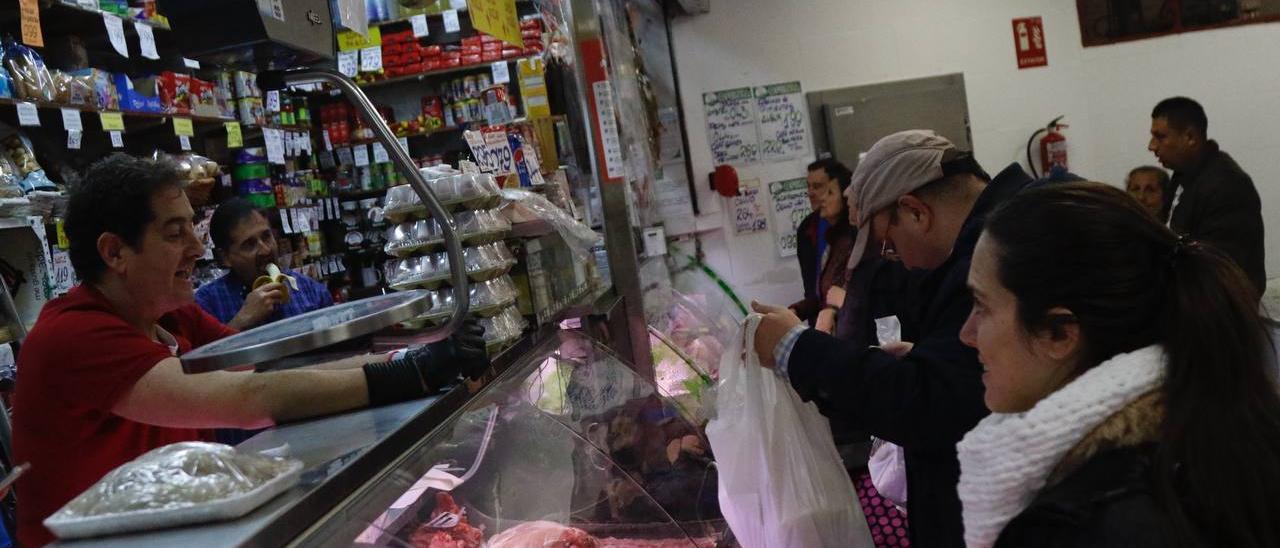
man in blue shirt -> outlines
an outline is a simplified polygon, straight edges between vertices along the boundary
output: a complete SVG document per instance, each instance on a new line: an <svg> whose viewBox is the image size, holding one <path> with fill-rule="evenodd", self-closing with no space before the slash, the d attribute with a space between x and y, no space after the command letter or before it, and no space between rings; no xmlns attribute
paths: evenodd
<svg viewBox="0 0 1280 548"><path fill-rule="evenodd" d="M239 330L243 330L333 305L332 296L323 284L295 271L283 270L284 274L293 277L297 284L297 290L275 282L253 289L252 284L255 279L267 273L267 266L277 261L277 247L273 232L265 216L250 203L240 198L235 198L220 205L215 211L210 223L210 235L213 242L216 257L232 271L196 290L195 299L202 308L223 323Z"/></svg>

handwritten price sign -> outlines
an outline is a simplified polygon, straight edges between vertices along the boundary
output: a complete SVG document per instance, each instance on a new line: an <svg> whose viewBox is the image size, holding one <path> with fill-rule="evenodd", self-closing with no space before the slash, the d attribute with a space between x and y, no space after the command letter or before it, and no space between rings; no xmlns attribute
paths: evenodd
<svg viewBox="0 0 1280 548"><path fill-rule="evenodd" d="M505 131L499 130L497 131L466 131L464 135L478 166L482 172L503 175L515 172L515 158Z"/></svg>

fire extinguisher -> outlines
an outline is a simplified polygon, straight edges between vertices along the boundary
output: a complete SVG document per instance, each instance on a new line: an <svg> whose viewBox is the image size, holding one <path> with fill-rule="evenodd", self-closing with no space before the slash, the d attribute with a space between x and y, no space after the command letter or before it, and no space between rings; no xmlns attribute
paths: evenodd
<svg viewBox="0 0 1280 548"><path fill-rule="evenodd" d="M1067 128L1066 124L1060 123L1064 116L1058 116L1048 123L1045 127L1038 130L1031 136L1026 146L1027 161L1033 175L1038 179L1042 174L1036 171L1035 164L1032 160L1031 148L1038 136L1045 134L1040 139L1040 164L1043 170L1043 175L1048 176L1056 166L1065 172L1068 168L1067 139L1060 130Z"/></svg>

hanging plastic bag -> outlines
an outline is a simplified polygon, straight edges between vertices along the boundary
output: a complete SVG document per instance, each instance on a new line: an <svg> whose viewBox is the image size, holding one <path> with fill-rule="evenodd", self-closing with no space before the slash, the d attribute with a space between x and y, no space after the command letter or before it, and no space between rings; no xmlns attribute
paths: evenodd
<svg viewBox="0 0 1280 548"><path fill-rule="evenodd" d="M902 447L873 437L873 445L867 464L869 473L876 491L892 502L905 514L907 504L907 483L905 459L905 453ZM877 336L880 346L901 342L901 325L897 316L888 316L875 319Z"/></svg>
<svg viewBox="0 0 1280 548"><path fill-rule="evenodd" d="M834 443L828 422L813 403L804 403L785 380L760 366L754 347L754 334L762 316L755 314L748 316L743 330L745 342L739 340L723 354L716 397L716 416L705 429L717 460L720 509L738 541L746 548L837 547L873 547L866 521Z"/></svg>

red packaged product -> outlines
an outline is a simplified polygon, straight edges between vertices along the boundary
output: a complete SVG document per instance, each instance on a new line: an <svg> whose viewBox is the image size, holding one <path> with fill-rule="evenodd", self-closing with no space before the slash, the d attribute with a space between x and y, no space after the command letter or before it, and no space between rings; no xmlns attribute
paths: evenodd
<svg viewBox="0 0 1280 548"><path fill-rule="evenodd" d="M501 60L503 57L500 49L495 51L485 51L480 57L480 62L493 62Z"/></svg>
<svg viewBox="0 0 1280 548"><path fill-rule="evenodd" d="M477 55L481 54L483 50L481 45L470 45L462 47L461 55Z"/></svg>
<svg viewBox="0 0 1280 548"><path fill-rule="evenodd" d="M461 44L464 48L468 46L478 46L482 45L483 41L481 36L474 36L465 38L461 39Z"/></svg>
<svg viewBox="0 0 1280 548"><path fill-rule="evenodd" d="M458 58L446 58L441 61L440 66L441 69L451 68L455 68L461 66L461 60Z"/></svg>
<svg viewBox="0 0 1280 548"><path fill-rule="evenodd" d="M480 34L480 38L482 43L490 43L501 42L501 39L491 35L485 34Z"/></svg>
<svg viewBox="0 0 1280 548"><path fill-rule="evenodd" d="M481 48L482 52L495 51L500 51L503 46L503 42L490 42L483 44Z"/></svg>
<svg viewBox="0 0 1280 548"><path fill-rule="evenodd" d="M452 50L443 52L442 57L445 59L458 59L462 54L460 50Z"/></svg>
<svg viewBox="0 0 1280 548"><path fill-rule="evenodd" d="M530 19L525 19L520 22L520 27L522 30L531 29L540 29L542 26L542 22L540 18L528 18Z"/></svg>
<svg viewBox="0 0 1280 548"><path fill-rule="evenodd" d="M443 118L443 103L439 96L424 96L421 100L421 106L422 114L428 118Z"/></svg>
<svg viewBox="0 0 1280 548"><path fill-rule="evenodd" d="M460 65L468 65L477 64L482 62L481 55L463 55L460 60Z"/></svg>
<svg viewBox="0 0 1280 548"><path fill-rule="evenodd" d="M167 112L182 113L189 113L191 109L191 84L189 75L166 71L157 78L158 94L162 105Z"/></svg>
<svg viewBox="0 0 1280 548"><path fill-rule="evenodd" d="M442 61L439 57L425 60L420 64L421 68L421 72L428 72L438 70L441 68Z"/></svg>
<svg viewBox="0 0 1280 548"><path fill-rule="evenodd" d="M442 51L441 46L437 45L430 45L422 48L424 56L432 56L432 57L441 55Z"/></svg>
<svg viewBox="0 0 1280 548"><path fill-rule="evenodd" d="M507 59L523 56L523 49L511 48L506 48L501 51L502 58Z"/></svg>
<svg viewBox="0 0 1280 548"><path fill-rule="evenodd" d="M521 33L522 38L526 39L533 38L541 39L542 33L541 29L529 29L527 30L522 30Z"/></svg>

